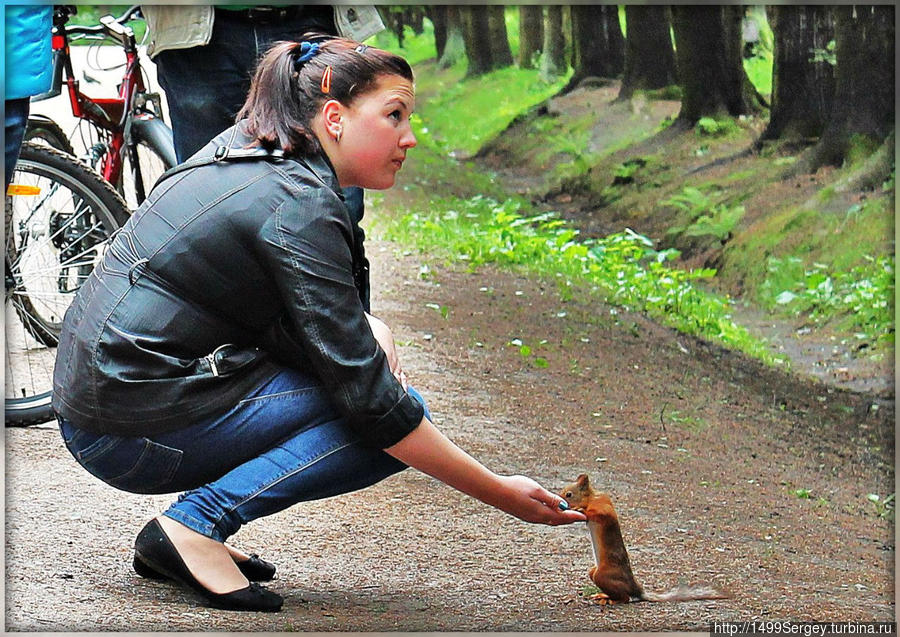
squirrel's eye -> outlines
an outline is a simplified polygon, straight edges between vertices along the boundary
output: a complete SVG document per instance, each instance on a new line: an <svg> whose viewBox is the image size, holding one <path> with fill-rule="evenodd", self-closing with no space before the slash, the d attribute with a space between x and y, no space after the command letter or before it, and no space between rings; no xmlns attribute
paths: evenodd
<svg viewBox="0 0 900 637"><path fill-rule="evenodd" d="M571 498L573 494L571 491L569 491L565 493L564 498Z"/></svg>

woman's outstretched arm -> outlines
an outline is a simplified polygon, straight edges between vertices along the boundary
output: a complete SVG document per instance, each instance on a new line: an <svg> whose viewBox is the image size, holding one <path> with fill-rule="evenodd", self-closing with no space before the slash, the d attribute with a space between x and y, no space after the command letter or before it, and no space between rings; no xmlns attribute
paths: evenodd
<svg viewBox="0 0 900 637"><path fill-rule="evenodd" d="M446 437L426 417L419 426L394 445L385 449L387 453L408 465L417 469L474 498L528 522L557 525L586 520L583 514L573 511L560 511L559 504L563 499L547 490L533 480L524 476L502 476L492 472Z"/></svg>

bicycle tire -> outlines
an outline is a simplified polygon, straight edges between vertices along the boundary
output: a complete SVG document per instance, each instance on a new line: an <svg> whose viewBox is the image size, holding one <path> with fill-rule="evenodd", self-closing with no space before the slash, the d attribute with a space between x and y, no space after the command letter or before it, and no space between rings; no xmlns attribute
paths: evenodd
<svg viewBox="0 0 900 637"><path fill-rule="evenodd" d="M33 115L28 118L24 138L25 142L45 143L51 147L71 155L75 154L70 141L60 126L50 118L42 115Z"/></svg>
<svg viewBox="0 0 900 637"><path fill-rule="evenodd" d="M5 198L5 348L5 426L27 426L51 420L53 416L51 405L52 372L62 317L84 280L99 260L111 235L128 217L128 208L113 188L86 165L71 156L41 144L28 142L23 145L10 188Z"/></svg>
<svg viewBox="0 0 900 637"><path fill-rule="evenodd" d="M125 165L123 169L120 192L128 205L134 211L145 199L161 174L177 163L172 131L163 121L148 113L138 113L132 119L131 133L134 149L138 156L136 163L129 151L125 153Z"/></svg>

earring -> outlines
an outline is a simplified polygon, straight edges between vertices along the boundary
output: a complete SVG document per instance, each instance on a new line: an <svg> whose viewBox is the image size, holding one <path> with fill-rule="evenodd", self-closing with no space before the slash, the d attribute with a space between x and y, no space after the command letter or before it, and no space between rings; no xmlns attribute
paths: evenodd
<svg viewBox="0 0 900 637"><path fill-rule="evenodd" d="M335 142L339 144L342 136L342 128L338 128L335 134Z"/></svg>

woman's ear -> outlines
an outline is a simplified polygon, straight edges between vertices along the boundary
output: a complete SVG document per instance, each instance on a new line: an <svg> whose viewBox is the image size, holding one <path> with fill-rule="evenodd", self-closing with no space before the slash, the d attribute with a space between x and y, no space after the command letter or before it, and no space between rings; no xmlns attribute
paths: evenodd
<svg viewBox="0 0 900 637"><path fill-rule="evenodd" d="M344 106L336 100L332 99L325 102L322 108L322 119L325 129L329 136L335 139L339 139L342 133Z"/></svg>

